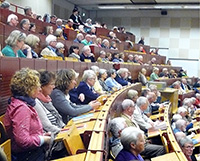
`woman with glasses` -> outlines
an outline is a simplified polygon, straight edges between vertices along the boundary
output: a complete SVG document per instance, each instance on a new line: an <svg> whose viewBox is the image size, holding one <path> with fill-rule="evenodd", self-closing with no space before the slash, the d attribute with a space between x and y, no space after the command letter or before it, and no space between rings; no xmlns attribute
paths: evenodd
<svg viewBox="0 0 200 161"><path fill-rule="evenodd" d="M7 45L2 49L2 52L4 56L13 57L31 58L32 58L31 48L27 45L24 44L25 38L26 40L26 35L18 30L13 30L15 31L12 31L8 37L5 42L6 42ZM27 49L27 57L22 51L23 49Z"/></svg>

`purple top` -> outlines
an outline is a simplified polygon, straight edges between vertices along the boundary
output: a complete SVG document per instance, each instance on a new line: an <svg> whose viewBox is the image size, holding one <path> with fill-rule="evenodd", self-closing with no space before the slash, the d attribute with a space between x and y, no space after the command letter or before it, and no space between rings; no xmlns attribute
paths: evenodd
<svg viewBox="0 0 200 161"><path fill-rule="evenodd" d="M140 154L139 154L136 156L130 152L124 149L122 149L117 156L115 160L116 161L132 161L133 160L144 161Z"/></svg>

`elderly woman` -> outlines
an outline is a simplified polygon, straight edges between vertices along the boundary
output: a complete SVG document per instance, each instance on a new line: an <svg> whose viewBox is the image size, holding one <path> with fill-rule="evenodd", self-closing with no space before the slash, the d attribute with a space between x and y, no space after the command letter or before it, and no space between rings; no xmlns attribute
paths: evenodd
<svg viewBox="0 0 200 161"><path fill-rule="evenodd" d="M103 91L109 92L109 88L106 84L105 81L107 77L107 71L104 69L100 69L99 72L99 82L102 87Z"/></svg>
<svg viewBox="0 0 200 161"><path fill-rule="evenodd" d="M104 48L109 49L110 45L109 41L106 39L105 38L102 42L101 47Z"/></svg>
<svg viewBox="0 0 200 161"><path fill-rule="evenodd" d="M25 43L31 47L32 58L38 58L38 55L34 50L38 48L40 40L39 37L36 36L32 34L30 34L26 37L25 42ZM27 49L24 49L23 52L26 56L28 51L27 50Z"/></svg>
<svg viewBox="0 0 200 161"><path fill-rule="evenodd" d="M153 71L150 76L150 81L154 81L159 79L158 72L159 74L159 68L155 67L154 66Z"/></svg>
<svg viewBox="0 0 200 161"><path fill-rule="evenodd" d="M145 75L146 75L146 71L147 72L145 68L142 68L140 73L139 71L138 77L138 81L142 83L143 86L147 85L148 82Z"/></svg>
<svg viewBox="0 0 200 161"><path fill-rule="evenodd" d="M7 45L2 49L2 52L4 56L13 57L15 57L32 58L31 49L29 46L24 44L25 38L26 40L26 35L18 30L14 30L14 32L13 30L5 41ZM22 51L23 49L27 49L27 57Z"/></svg>
<svg viewBox="0 0 200 161"><path fill-rule="evenodd" d="M127 93L127 98L130 99L135 103L136 103L138 96L138 92L136 90L130 89Z"/></svg>
<svg viewBox="0 0 200 161"><path fill-rule="evenodd" d="M69 56L68 57L74 58L79 60L77 61L80 61L79 48L79 47L75 45L71 45L73 46L70 46L69 52Z"/></svg>
<svg viewBox="0 0 200 161"><path fill-rule="evenodd" d="M115 79L116 75L116 71L113 69L112 69L108 71L108 77L105 81L105 82L109 89L109 91L114 91L118 90L122 88L122 85L118 83Z"/></svg>
<svg viewBox="0 0 200 161"><path fill-rule="evenodd" d="M54 73L46 71L39 71L40 75L41 91L38 93L36 101L36 105L34 107L38 114L43 126L44 131L48 132L57 133L58 133L65 124L63 123L62 118L59 114L55 107L53 105L51 101L52 101L49 95L50 95L53 90L55 87L55 80L56 78Z"/></svg>
<svg viewBox="0 0 200 161"><path fill-rule="evenodd" d="M82 77L82 81L80 83L77 88L77 92L79 96L82 92L85 96L85 100L80 104L87 104L91 101L96 100L99 96L99 94L95 92L94 87L93 87L96 81L96 77L97 77L94 71L92 70L85 70Z"/></svg>
<svg viewBox="0 0 200 161"><path fill-rule="evenodd" d="M56 45L56 52L57 56L62 57L63 61L65 59L64 56L64 50L65 52L64 44L60 42L59 41Z"/></svg>
<svg viewBox="0 0 200 161"><path fill-rule="evenodd" d="M133 160L144 161L140 154L144 149L145 140L144 137L144 133L140 129L133 127L128 127L124 129L121 134L121 142L123 146L123 148L119 153L116 158L115 161L122 161Z"/></svg>
<svg viewBox="0 0 200 161"><path fill-rule="evenodd" d="M103 50L102 49L99 53L99 58L98 56L97 62L106 62L107 61L106 58L106 52Z"/></svg>
<svg viewBox="0 0 200 161"><path fill-rule="evenodd" d="M54 36L56 36L58 40L65 40L64 36L63 35L63 30L61 28L57 28L54 33Z"/></svg>
<svg viewBox="0 0 200 161"><path fill-rule="evenodd" d="M37 113L33 107L36 105L35 99L39 92L40 88L39 74L37 71L26 68L24 68L19 71L15 73L11 80L10 86L12 95L8 102L8 106L5 114L3 122L9 137L11 138L12 146L12 154L16 159L18 161L22 161L27 160L34 161L38 160L43 161L44 159L44 150L42 145L50 142L50 136L44 136L43 131L42 125L40 121Z"/></svg>
<svg viewBox="0 0 200 161"><path fill-rule="evenodd" d="M64 123L66 123L73 117L89 111L96 108L101 104L97 102L91 102L87 105L77 105L72 103L69 99L69 90L73 89L76 85L77 83L76 81L77 77L77 73L72 69L63 69L59 71L58 70L57 77L55 84L55 88L51 94L50 97L51 95L52 102L54 106L58 111L61 115Z"/></svg>

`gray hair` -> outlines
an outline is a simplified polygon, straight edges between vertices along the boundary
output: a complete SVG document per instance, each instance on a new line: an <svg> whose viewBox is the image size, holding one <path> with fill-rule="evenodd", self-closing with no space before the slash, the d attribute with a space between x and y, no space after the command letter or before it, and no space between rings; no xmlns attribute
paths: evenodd
<svg viewBox="0 0 200 161"><path fill-rule="evenodd" d="M126 68L120 68L117 72L117 74L121 75L123 73L128 72L128 69Z"/></svg>
<svg viewBox="0 0 200 161"><path fill-rule="evenodd" d="M140 107L148 102L147 98L142 96L138 98L136 102L136 104L139 108Z"/></svg>
<svg viewBox="0 0 200 161"><path fill-rule="evenodd" d="M57 40L56 36L50 34L50 35L47 36L45 40L47 45L51 44L49 43L53 41L57 41Z"/></svg>
<svg viewBox="0 0 200 161"><path fill-rule="evenodd" d="M98 66L92 65L94 66L92 66L89 68L95 72L95 73L99 73L99 69L100 70Z"/></svg>
<svg viewBox="0 0 200 161"><path fill-rule="evenodd" d="M187 110L184 106L180 106L182 107L179 107L177 113L179 114L183 112L187 112Z"/></svg>
<svg viewBox="0 0 200 161"><path fill-rule="evenodd" d="M132 90L129 90L127 94L127 98L132 100L134 97L138 96L138 92L136 90L130 89Z"/></svg>
<svg viewBox="0 0 200 161"><path fill-rule="evenodd" d="M57 28L54 33L55 36L58 37L62 34L60 33L63 33L63 30L61 28Z"/></svg>
<svg viewBox="0 0 200 161"><path fill-rule="evenodd" d="M159 68L155 67L153 68L153 72L158 71L159 71Z"/></svg>
<svg viewBox="0 0 200 161"><path fill-rule="evenodd" d="M192 144L193 145L192 139L190 139L186 137L185 137L181 139L180 139L179 143L181 147L184 147L186 143L187 144Z"/></svg>
<svg viewBox="0 0 200 161"><path fill-rule="evenodd" d="M175 125L177 129L181 129L181 127L185 125L186 121L182 119L180 119L176 121L175 124Z"/></svg>
<svg viewBox="0 0 200 161"><path fill-rule="evenodd" d="M0 7L6 9L10 7L10 3L6 1L5 1L3 2L2 2Z"/></svg>
<svg viewBox="0 0 200 161"><path fill-rule="evenodd" d="M174 122L175 122L180 119L182 119L182 116L179 114L174 114L172 118Z"/></svg>
<svg viewBox="0 0 200 161"><path fill-rule="evenodd" d="M122 103L122 109L124 110L131 106L133 106L134 108L135 105L133 101L129 99L125 99Z"/></svg>
<svg viewBox="0 0 200 161"><path fill-rule="evenodd" d="M16 46L17 41L25 41L26 37L26 34L25 34L18 30L14 30L14 32L13 30L5 41L6 44L12 47Z"/></svg>
<svg viewBox="0 0 200 161"><path fill-rule="evenodd" d="M109 122L109 129L113 136L117 138L119 137L119 131L124 129L126 127L126 123L124 118L120 117L117 117L113 119Z"/></svg>
<svg viewBox="0 0 200 161"><path fill-rule="evenodd" d="M180 85L180 81L175 81L172 85L173 88L178 85Z"/></svg>
<svg viewBox="0 0 200 161"><path fill-rule="evenodd" d="M178 144L182 138L186 137L186 134L185 133L181 131L182 132L179 132L175 133L176 140L178 141Z"/></svg>
<svg viewBox="0 0 200 161"><path fill-rule="evenodd" d="M82 77L82 81L87 82L87 80L92 78L96 78L96 75L94 71L92 70L85 70Z"/></svg>
<svg viewBox="0 0 200 161"><path fill-rule="evenodd" d="M83 47L82 50L83 53L88 50L91 50L89 46L87 45Z"/></svg>
<svg viewBox="0 0 200 161"><path fill-rule="evenodd" d="M136 144L138 140L139 135L142 135L143 137L144 133L144 132L139 129L135 127L128 127L126 128L122 131L120 139L123 146L125 148L123 149L130 150L131 148L130 144L132 143Z"/></svg>
<svg viewBox="0 0 200 161"><path fill-rule="evenodd" d="M23 28L23 25L29 22L30 23L29 19L22 19L20 22L20 27Z"/></svg>
<svg viewBox="0 0 200 161"><path fill-rule="evenodd" d="M83 39L84 37L82 33L78 33L76 37L77 38L81 36L82 36Z"/></svg>
<svg viewBox="0 0 200 161"><path fill-rule="evenodd" d="M99 77L102 77L100 76L107 72L105 69L100 69L99 72Z"/></svg>
<svg viewBox="0 0 200 161"><path fill-rule="evenodd" d="M18 19L18 17L14 14L10 14L7 18L7 23L8 23L13 19Z"/></svg>
<svg viewBox="0 0 200 161"><path fill-rule="evenodd" d="M150 92L151 91L155 91L156 90L157 92L157 86L153 84L149 85Z"/></svg>

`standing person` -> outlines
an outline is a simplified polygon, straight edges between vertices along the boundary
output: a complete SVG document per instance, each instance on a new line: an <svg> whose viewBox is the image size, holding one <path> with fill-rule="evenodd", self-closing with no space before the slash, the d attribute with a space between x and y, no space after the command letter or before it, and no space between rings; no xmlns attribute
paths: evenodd
<svg viewBox="0 0 200 161"><path fill-rule="evenodd" d="M73 12L71 16L70 15L70 19L72 19L74 24L73 23L73 28L76 29L78 29L79 24L80 25L84 25L84 24L81 20L81 18L79 14L78 9L76 6L73 10Z"/></svg>
<svg viewBox="0 0 200 161"><path fill-rule="evenodd" d="M44 149L42 145L50 143L50 138L47 134L43 135L43 129L37 113L33 107L35 106L35 99L40 89L39 73L33 69L23 68L15 73L11 80L10 87L12 95L8 101L8 106L4 118L3 122L9 137L11 138L12 146L11 144L12 153L13 157L15 157L17 161L22 161L26 160L33 161L45 161L45 153Z"/></svg>
<svg viewBox="0 0 200 161"><path fill-rule="evenodd" d="M138 43L139 44L145 45L144 44L144 38L143 35Z"/></svg>

